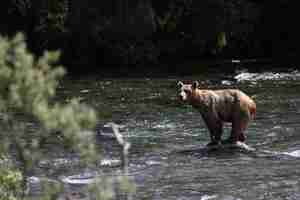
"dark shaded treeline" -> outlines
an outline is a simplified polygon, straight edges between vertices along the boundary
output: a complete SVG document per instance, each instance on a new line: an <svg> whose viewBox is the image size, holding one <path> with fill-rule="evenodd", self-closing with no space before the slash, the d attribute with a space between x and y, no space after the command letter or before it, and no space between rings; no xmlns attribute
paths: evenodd
<svg viewBox="0 0 300 200"><path fill-rule="evenodd" d="M276 62L297 62L296 58L300 51L300 32L298 28L299 11L295 0L280 0L276 1L266 0L259 1L255 0L138 0L89 0L85 1L77 0L6 0L0 3L0 34L11 36L20 31L26 34L29 47L35 54L39 55L46 49L54 50L59 48L62 52L62 63L72 71L111 71L162 70L160 63L167 67L166 71L177 71L175 64L189 60L219 60L235 58L267 58Z"/></svg>

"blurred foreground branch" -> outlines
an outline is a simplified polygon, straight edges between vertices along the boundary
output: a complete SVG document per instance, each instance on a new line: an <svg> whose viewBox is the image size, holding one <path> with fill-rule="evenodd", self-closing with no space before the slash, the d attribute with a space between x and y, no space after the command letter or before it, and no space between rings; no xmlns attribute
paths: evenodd
<svg viewBox="0 0 300 200"><path fill-rule="evenodd" d="M112 122L113 123L109 123L105 126L109 127L108 126L112 128L114 134L118 143L121 146L122 150L121 158L122 160L122 166L125 174L128 175L128 171L129 161L128 159L129 151L131 144L125 140L124 140L123 136L120 132L119 129L119 125L116 124Z"/></svg>

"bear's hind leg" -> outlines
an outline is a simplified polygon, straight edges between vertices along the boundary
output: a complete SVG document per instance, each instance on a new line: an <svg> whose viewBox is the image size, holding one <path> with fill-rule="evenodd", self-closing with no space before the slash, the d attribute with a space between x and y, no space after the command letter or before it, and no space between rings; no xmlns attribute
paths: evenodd
<svg viewBox="0 0 300 200"><path fill-rule="evenodd" d="M238 141L243 142L245 142L246 138L245 133L245 131L248 125L248 121L246 120L242 120L244 121L233 122L232 124L232 128L230 137L223 142L226 143L237 143Z"/></svg>
<svg viewBox="0 0 300 200"><path fill-rule="evenodd" d="M241 142L245 142L246 138L244 133L246 129L251 118L250 112L248 108L248 106L238 99L237 100L234 110L233 115L232 128L230 137L226 140L226 143L235 143L239 141Z"/></svg>
<svg viewBox="0 0 300 200"><path fill-rule="evenodd" d="M246 138L245 133L245 131L248 126L249 121L247 120L243 121L242 121L240 125L240 131L238 137L238 141L243 142L245 142Z"/></svg>

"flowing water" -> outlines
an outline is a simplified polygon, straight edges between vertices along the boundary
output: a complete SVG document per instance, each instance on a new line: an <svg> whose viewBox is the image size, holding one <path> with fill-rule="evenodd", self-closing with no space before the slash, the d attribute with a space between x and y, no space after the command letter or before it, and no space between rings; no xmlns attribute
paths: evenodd
<svg viewBox="0 0 300 200"><path fill-rule="evenodd" d="M78 97L81 101L92 105L104 117L100 119L95 134L98 134L97 144L103 147L100 167L103 174L112 175L120 170L119 163L120 159L118 147L103 127L107 122L115 122L121 126L121 132L131 144L129 159L129 175L135 181L136 191L132 199L177 200L256 200L261 199L296 200L300 198L300 74L296 71L289 73L240 73L237 77L220 74L210 74L192 77L175 77L159 78L103 79L96 76L82 79L65 79L58 93L60 101L65 101L71 97ZM198 112L191 107L177 102L177 89L176 85L178 80L185 81L199 80L203 88L217 89L224 88L237 88L254 97L257 104L257 116L246 131L247 144L256 150L250 151L239 149L225 149L214 151L209 151L204 147L209 141L208 132ZM39 172L54 181L65 181L71 190L79 190L80 187L72 188L72 184L76 185L76 178L69 178L83 174L86 170L78 167L77 160L59 155L41 161ZM77 179L81 186L88 185L90 179ZM224 137L228 136L231 126L226 124ZM38 181L39 175L34 175L30 183L34 185L36 176ZM93 177L93 171L89 171L90 176ZM31 186L32 194L35 187Z"/></svg>

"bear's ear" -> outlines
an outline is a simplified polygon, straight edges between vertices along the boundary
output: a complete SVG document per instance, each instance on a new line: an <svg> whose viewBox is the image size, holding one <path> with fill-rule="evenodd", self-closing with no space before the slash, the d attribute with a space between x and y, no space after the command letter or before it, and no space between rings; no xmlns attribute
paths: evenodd
<svg viewBox="0 0 300 200"><path fill-rule="evenodd" d="M194 89L197 89L199 85L199 82L198 81L194 81L192 85L193 90Z"/></svg>
<svg viewBox="0 0 300 200"><path fill-rule="evenodd" d="M180 88L182 88L184 84L180 81L177 83L177 86Z"/></svg>

